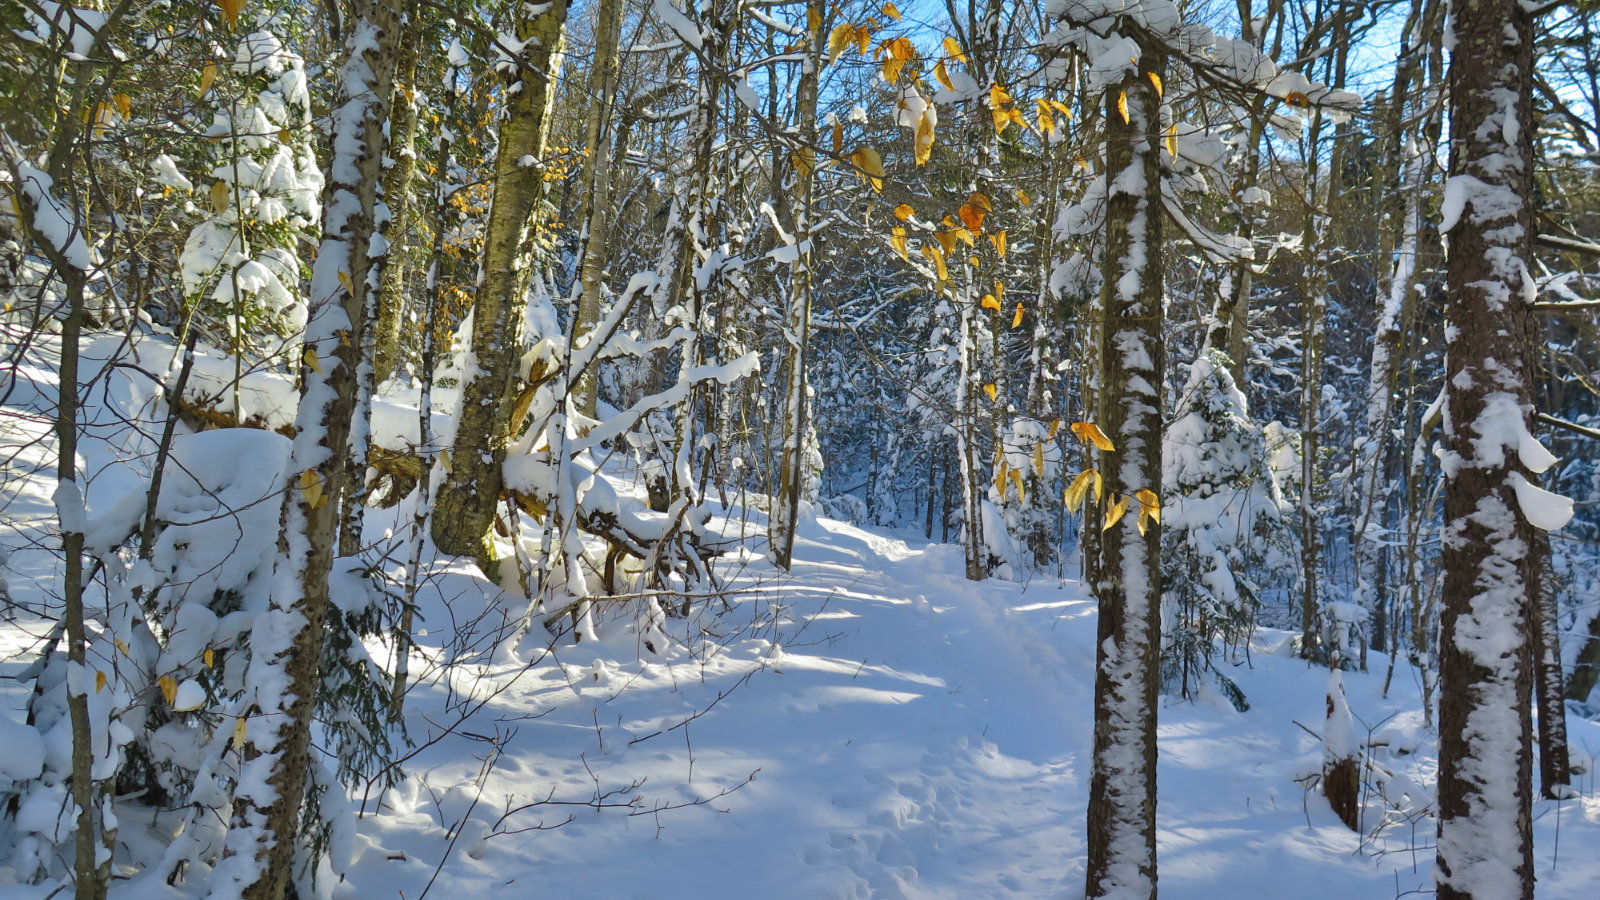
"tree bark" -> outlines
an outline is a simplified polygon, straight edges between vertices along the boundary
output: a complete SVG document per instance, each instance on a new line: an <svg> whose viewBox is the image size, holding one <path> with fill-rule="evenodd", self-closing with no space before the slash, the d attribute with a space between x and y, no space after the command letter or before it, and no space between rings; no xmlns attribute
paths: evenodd
<svg viewBox="0 0 1600 900"><path fill-rule="evenodd" d="M1439 812L1435 877L1439 900L1533 898L1534 889L1531 829L1531 659L1528 616L1536 591L1530 557L1532 530L1518 503L1517 482L1531 474L1517 456L1531 417L1523 338L1530 315L1527 260L1532 224L1529 206L1532 117L1531 102L1533 27L1529 13L1515 0L1453 0L1451 14L1457 42L1450 67L1451 149L1449 193L1466 200L1448 233L1447 402L1442 445L1445 476L1442 557L1444 580L1440 643Z"/></svg>
<svg viewBox="0 0 1600 900"><path fill-rule="evenodd" d="M579 276L581 288L577 322L574 330L575 346L582 347L599 320L605 266L609 260L608 235L611 199L611 155L606 132L618 85L620 62L619 44L624 0L600 0L596 24L596 42L594 59L588 80L589 108L585 124L585 148L587 156L582 203L586 212L582 259ZM579 412L592 419L596 414L598 391L597 373L591 370L583 375L576 386Z"/></svg>
<svg viewBox="0 0 1600 900"><path fill-rule="evenodd" d="M1134 508L1100 536L1093 588L1099 609L1097 655L1095 733L1087 824L1088 863L1086 897L1151 898L1156 897L1156 717L1159 676L1160 596L1160 525L1152 522L1141 535L1134 492L1145 488L1159 493L1162 475L1162 387L1164 383L1163 292L1160 99L1148 78L1136 72L1108 90L1105 101L1107 203L1098 408L1098 423L1115 444L1115 452L1102 457L1107 501L1127 501ZM1160 76L1165 70L1165 49L1141 39L1140 68ZM1127 122L1118 109L1118 96L1126 94Z"/></svg>
<svg viewBox="0 0 1600 900"><path fill-rule="evenodd" d="M399 23L409 0L363 0L356 8L331 127L335 149L324 198L324 233L313 273L311 307L305 334L306 360L282 514L278 552L269 606L252 629L249 682L254 692L243 707L242 765L223 859L213 873L210 899L281 900L293 876L292 864L309 773L315 764L310 752L311 720L319 679L332 564L338 532L339 496L349 472L346 460L373 269L372 247L385 142L385 124Z"/></svg>
<svg viewBox="0 0 1600 900"><path fill-rule="evenodd" d="M515 33L526 45L512 81L516 89L499 130L499 151L479 289L473 315L471 354L476 366L463 377L449 474L439 490L431 530L436 546L445 554L472 555L491 579L498 581L498 560L490 534L503 484L502 467L511 438L519 362L523 347L522 320L536 258L535 242L543 226L540 206L545 194L544 161L568 4L566 0L521 7Z"/></svg>

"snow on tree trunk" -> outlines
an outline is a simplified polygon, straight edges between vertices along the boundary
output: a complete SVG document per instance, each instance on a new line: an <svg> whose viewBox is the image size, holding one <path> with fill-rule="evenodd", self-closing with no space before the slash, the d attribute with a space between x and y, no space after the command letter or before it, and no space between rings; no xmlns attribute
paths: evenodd
<svg viewBox="0 0 1600 900"><path fill-rule="evenodd" d="M1164 75L1165 53L1161 47L1143 39L1137 68L1107 88L1105 109L1107 200L1098 410L1099 425L1117 446L1104 475L1107 498L1129 497L1140 489L1160 489L1162 440L1161 387L1164 383L1162 221L1159 196L1161 138L1160 99L1145 72ZM1133 900L1156 897L1156 707L1159 678L1160 526L1152 523L1142 535L1133 513L1102 533L1093 587L1099 609L1094 748L1087 825L1088 861L1085 896Z"/></svg>
<svg viewBox="0 0 1600 900"><path fill-rule="evenodd" d="M1450 70L1451 156L1441 229L1448 234L1446 403L1441 458L1445 478L1442 556L1444 580L1440 643L1438 830L1435 876L1439 899L1532 900L1534 881L1531 836L1530 610L1536 586L1530 583L1531 520L1543 520L1539 494L1527 477L1549 463L1528 430L1530 407L1523 341L1534 289L1526 261L1530 238L1531 93L1533 29L1531 17L1519 0L1453 0L1450 11L1455 40Z"/></svg>
<svg viewBox="0 0 1600 900"><path fill-rule="evenodd" d="M623 0L600 0L596 22L595 55L588 79L591 106L585 122L585 150L587 158L584 174L584 196L580 202L588 214L583 218L582 255L579 279L581 290L577 323L574 330L576 346L582 348L600 319L604 269L611 255L608 246L612 174L609 123L619 80L620 59L619 44L624 6ZM599 378L591 371L582 376L575 388L579 396L578 411L589 418L596 416Z"/></svg>
<svg viewBox="0 0 1600 900"><path fill-rule="evenodd" d="M209 899L281 900L292 876L302 804L314 761L310 753L311 718L320 668L341 489L348 470L344 460L357 388L357 369L375 257L383 251L373 241L385 138L385 114L403 0L367 0L358 7L349 39L331 122L333 150L323 208L325 230L314 269L301 394L287 472L291 490L285 495L270 604L253 628L243 731L234 739L241 744L242 760L224 858L214 870Z"/></svg>
<svg viewBox="0 0 1600 900"><path fill-rule="evenodd" d="M779 483L772 521L771 547L775 563L786 570L791 564L808 461L804 452L808 425L807 364L812 298L812 208L817 133L816 116L823 47L822 27L826 3L822 0L808 0L807 50L800 79L797 109L800 148L796 152L796 180L793 191L795 257L791 267L788 318L786 329L785 403Z"/></svg>
<svg viewBox="0 0 1600 900"><path fill-rule="evenodd" d="M543 226L540 205L545 194L543 165L568 7L566 0L519 7L513 44L522 47L522 59L503 62L511 74L511 94L499 130L495 177L467 364L463 369L449 473L438 494L431 531L441 553L475 556L487 575L498 581L498 561L490 533L503 485L502 468L510 442L523 340L522 323L536 257L535 242Z"/></svg>

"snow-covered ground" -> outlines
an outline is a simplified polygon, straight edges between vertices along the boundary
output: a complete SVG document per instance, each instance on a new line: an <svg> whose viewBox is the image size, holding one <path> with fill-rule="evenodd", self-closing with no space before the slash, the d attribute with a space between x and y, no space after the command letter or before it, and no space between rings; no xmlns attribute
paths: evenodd
<svg viewBox="0 0 1600 900"><path fill-rule="evenodd" d="M965 581L959 548L818 519L803 525L792 573L783 577L764 563L759 539L728 563L729 602L697 600L693 615L645 636L624 616L604 620L597 641L534 641L473 657L456 638L463 623L515 620L523 602L496 592L465 563L439 562L422 595L416 688L407 698L407 729L417 748L396 788L356 792L351 802L364 809L338 898L490 898L538 895L580 898L1055 898L1080 896L1092 717L1095 609L1079 583L1040 576L1027 583ZM1433 820L1423 813L1436 763L1411 668L1402 663L1383 698L1384 657L1345 679L1353 712L1372 728L1387 799L1369 794L1362 836L1345 829L1318 795L1298 780L1317 769L1326 673L1285 655L1286 634L1262 631L1235 677L1252 706L1241 714L1223 700L1167 701L1160 711L1160 883L1164 898L1379 898L1431 890ZM1540 900L1591 898L1600 879L1600 800L1593 789L1600 725L1574 717L1568 723L1580 775L1576 800L1538 803L1535 837ZM17 600L37 603L50 593L48 554L25 547L49 536L48 426L22 416L45 402L29 388L6 401L5 455L33 440L5 471L5 518L21 527L0 535L14 552L5 575ZM116 373L97 397L84 464L103 475L90 488L91 509L105 509L133 484L140 448L117 433L112 413L130 411L138 375ZM0 625L0 676L18 673L41 620L23 611ZM197 887L135 880L117 886L112 896L188 897ZM136 846L156 841L144 818L124 817L123 838ZM49 889L13 886L0 859L0 899L44 896ZM22 686L0 680L6 713L21 718ZM39 359L27 370L47 398L54 373ZM396 526L402 508L369 516L373 535ZM739 517L712 522L737 532Z"/></svg>

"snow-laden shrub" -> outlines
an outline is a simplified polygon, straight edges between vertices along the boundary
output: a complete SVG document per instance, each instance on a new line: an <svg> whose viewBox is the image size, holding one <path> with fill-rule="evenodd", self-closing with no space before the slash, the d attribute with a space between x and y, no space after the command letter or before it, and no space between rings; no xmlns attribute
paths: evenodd
<svg viewBox="0 0 1600 900"><path fill-rule="evenodd" d="M995 506L1016 561L1027 568L1041 568L1051 563L1055 550L1053 536L1054 524L1059 512L1060 498L1050 486L1058 483L1062 451L1054 439L1054 432L1059 426L1020 416L1001 429L999 445L987 497Z"/></svg>
<svg viewBox="0 0 1600 900"><path fill-rule="evenodd" d="M310 131L311 108L304 65L265 25L241 37L231 60L213 65L209 94L216 108L206 134L212 145L212 167L194 188L204 199L210 215L192 228L179 259L180 274L194 323L210 343L261 358L286 355L305 323L306 307L300 263L302 237L312 237L319 222L323 177L313 150ZM164 155L153 164L162 183L188 190L192 185Z"/></svg>
<svg viewBox="0 0 1600 900"><path fill-rule="evenodd" d="M1285 543L1284 501L1269 467L1268 450L1262 431L1249 417L1247 402L1228 371L1226 354L1210 349L1193 363L1163 444L1163 679L1168 688L1190 697L1212 672L1221 688L1236 705L1244 706L1244 698L1213 662L1219 648L1230 653L1244 646L1253 627L1258 590L1255 579L1281 563Z"/></svg>

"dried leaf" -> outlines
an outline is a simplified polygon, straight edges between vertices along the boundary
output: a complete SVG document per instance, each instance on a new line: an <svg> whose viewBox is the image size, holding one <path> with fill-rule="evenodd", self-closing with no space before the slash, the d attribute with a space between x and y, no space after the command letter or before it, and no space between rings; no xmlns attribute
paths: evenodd
<svg viewBox="0 0 1600 900"><path fill-rule="evenodd" d="M204 665L208 668L214 667L214 653L213 649L208 647L203 653L203 659Z"/></svg>
<svg viewBox="0 0 1600 900"><path fill-rule="evenodd" d="M855 29L855 36L858 54L865 56L868 52L871 46L872 33L869 27L863 26Z"/></svg>
<svg viewBox="0 0 1600 900"><path fill-rule="evenodd" d="M964 243L969 247L975 247L975 237L969 229L962 227L952 229L950 233L957 239Z"/></svg>
<svg viewBox="0 0 1600 900"><path fill-rule="evenodd" d="M842 152L844 131L842 122L836 118L832 125L832 131L833 153L837 155Z"/></svg>
<svg viewBox="0 0 1600 900"><path fill-rule="evenodd" d="M893 249L901 256L903 260L909 261L907 245L907 233L905 228L900 226L894 226L891 233L890 242Z"/></svg>
<svg viewBox="0 0 1600 900"><path fill-rule="evenodd" d="M1010 114L1005 108L1005 104L1010 100L1010 95L997 83L993 83L990 88L989 95L991 117L997 133L1003 133L1012 120Z"/></svg>
<svg viewBox="0 0 1600 900"><path fill-rule="evenodd" d="M1002 308L997 298L991 294L984 294L980 301L980 307L986 309L990 309L998 313Z"/></svg>
<svg viewBox="0 0 1600 900"><path fill-rule="evenodd" d="M318 509L328 501L324 494L321 480L314 468L307 468L302 473L299 479L299 485L306 498L308 506L312 509Z"/></svg>
<svg viewBox="0 0 1600 900"><path fill-rule="evenodd" d="M95 690L98 695L107 685L107 678L106 673L102 670L97 670L96 675L96 685Z"/></svg>
<svg viewBox="0 0 1600 900"><path fill-rule="evenodd" d="M923 253L935 267L938 279L941 284L949 280L949 278L944 256L937 247L931 244L924 243L921 248Z"/></svg>
<svg viewBox="0 0 1600 900"><path fill-rule="evenodd" d="M1026 497L1026 493L1022 473L1018 470L1013 469L1008 473L1013 483L1017 494L1019 504L1025 503Z"/></svg>
<svg viewBox="0 0 1600 900"><path fill-rule="evenodd" d="M1113 442L1107 437L1103 433L1095 423L1081 421L1071 424L1071 432L1078 437L1082 443L1087 444L1092 443L1099 449L1106 452L1113 452L1115 448Z"/></svg>
<svg viewBox="0 0 1600 900"><path fill-rule="evenodd" d="M1155 72L1148 72L1147 75L1155 90L1158 98L1163 97L1163 84L1161 76Z"/></svg>
<svg viewBox="0 0 1600 900"><path fill-rule="evenodd" d="M235 749L242 750L247 736L247 717L241 716L237 718L232 735L232 742Z"/></svg>
<svg viewBox="0 0 1600 900"><path fill-rule="evenodd" d="M1006 230L1002 229L990 234L989 238L996 252L1000 259L1005 259L1007 251Z"/></svg>
<svg viewBox="0 0 1600 900"><path fill-rule="evenodd" d="M129 646L120 638L113 638L113 642L115 647L126 656L130 655Z"/></svg>
<svg viewBox="0 0 1600 900"><path fill-rule="evenodd" d="M228 23L231 27L236 25L238 17L245 4L245 0L217 0L217 4L221 10Z"/></svg>
<svg viewBox="0 0 1600 900"><path fill-rule="evenodd" d="M875 192L881 193L885 174L882 159L878 152L870 147L861 147L849 156L850 161L857 169L860 176L870 184Z"/></svg>
<svg viewBox="0 0 1600 900"><path fill-rule="evenodd" d="M1108 530L1117 524L1122 518L1128 509L1129 503L1129 497L1124 497L1114 502L1107 511L1105 521L1102 527L1102 531Z"/></svg>
<svg viewBox="0 0 1600 900"><path fill-rule="evenodd" d="M815 151L809 147L799 147L791 155L791 161L798 173L803 177L809 177L815 169Z"/></svg>
<svg viewBox="0 0 1600 900"><path fill-rule="evenodd" d="M895 208L894 213L895 218L903 222L908 221L914 214L914 208L907 204L901 203Z"/></svg>
<svg viewBox="0 0 1600 900"><path fill-rule="evenodd" d="M1172 159L1176 160L1178 156L1178 124L1174 121L1168 128L1166 136L1166 149Z"/></svg>
<svg viewBox="0 0 1600 900"><path fill-rule="evenodd" d="M1008 473L1006 463L1002 460L998 465L996 470L995 485L995 490L1002 503L1006 492L1007 477Z"/></svg>
<svg viewBox="0 0 1600 900"><path fill-rule="evenodd" d="M1299 108L1309 108L1311 104L1309 96L1301 92L1296 91L1288 93L1284 101L1291 106Z"/></svg>
<svg viewBox="0 0 1600 900"><path fill-rule="evenodd" d="M128 119L131 115L131 99L129 95L125 93L118 93L113 96L113 103L124 120Z"/></svg>
<svg viewBox="0 0 1600 900"><path fill-rule="evenodd" d="M219 214L225 212L229 205L229 192L227 184L219 180L213 183L210 189L210 199L214 212Z"/></svg>
<svg viewBox="0 0 1600 900"><path fill-rule="evenodd" d="M169 676L162 676L158 678L158 684L162 694L166 702L169 706L173 704L176 698L177 682Z"/></svg>
<svg viewBox="0 0 1600 900"><path fill-rule="evenodd" d="M214 62L207 62L202 70L199 91L199 96L203 97L212 87L216 78L218 70Z"/></svg>
<svg viewBox="0 0 1600 900"><path fill-rule="evenodd" d="M1043 99L1037 99L1036 102L1038 127L1041 132L1053 133L1055 129L1054 117L1047 101Z"/></svg>
<svg viewBox="0 0 1600 900"><path fill-rule="evenodd" d="M323 372L317 352L313 346L306 345L303 350L303 362L306 367L319 375Z"/></svg>
<svg viewBox="0 0 1600 900"><path fill-rule="evenodd" d="M1024 191L1020 189L1016 189L1016 196L1023 205L1031 205L1031 197Z"/></svg>
<svg viewBox="0 0 1600 900"><path fill-rule="evenodd" d="M1158 495L1152 490L1145 488L1136 492L1135 496L1141 504L1143 513L1148 515L1159 525L1161 505Z"/></svg>
<svg viewBox="0 0 1600 900"><path fill-rule="evenodd" d="M914 161L917 166L925 165L931 157L931 152L935 139L935 117L931 103L919 118L914 138Z"/></svg>
<svg viewBox="0 0 1600 900"><path fill-rule="evenodd" d="M1097 474L1095 470L1091 469L1080 472L1067 487L1063 494L1063 501L1070 514L1076 514L1080 508L1091 484L1093 477Z"/></svg>
<svg viewBox="0 0 1600 900"><path fill-rule="evenodd" d="M830 63L836 61L843 51L855 41L855 27L847 22L837 26L831 31L828 42L827 52Z"/></svg>
<svg viewBox="0 0 1600 900"><path fill-rule="evenodd" d="M1042 477L1044 473L1044 446L1043 442L1036 442L1033 451L1033 466L1035 474Z"/></svg>
<svg viewBox="0 0 1600 900"><path fill-rule="evenodd" d="M1049 440L1054 440L1056 437L1062 424L1062 420L1058 418L1051 421L1049 428L1047 438Z"/></svg>
<svg viewBox="0 0 1600 900"><path fill-rule="evenodd" d="M970 203L966 203L959 208L958 213L963 224L972 232L980 232L987 211Z"/></svg>
<svg viewBox="0 0 1600 900"><path fill-rule="evenodd" d="M1092 470L1092 475L1093 491L1096 503L1100 503L1104 494L1104 481L1098 470Z"/></svg>
<svg viewBox="0 0 1600 900"><path fill-rule="evenodd" d="M943 48L948 57L953 58L965 64L969 64L968 60L957 41L952 37L945 37L942 43Z"/></svg>
<svg viewBox="0 0 1600 900"><path fill-rule="evenodd" d="M1117 101L1117 110L1125 124L1131 123L1126 91L1121 91Z"/></svg>
<svg viewBox="0 0 1600 900"><path fill-rule="evenodd" d="M993 383L988 383L983 386L983 390L991 402L996 402L997 396L997 386Z"/></svg>
<svg viewBox="0 0 1600 900"><path fill-rule="evenodd" d="M1016 305L1010 328L1015 329L1020 326L1024 318L1024 308L1022 302L1018 301Z"/></svg>
<svg viewBox="0 0 1600 900"><path fill-rule="evenodd" d="M885 3L881 9L884 15L897 21L901 20L901 15L896 6L892 3Z"/></svg>
<svg viewBox="0 0 1600 900"><path fill-rule="evenodd" d="M937 60L934 66L934 75L939 84L947 90L954 91L955 87L945 67L944 59Z"/></svg>

